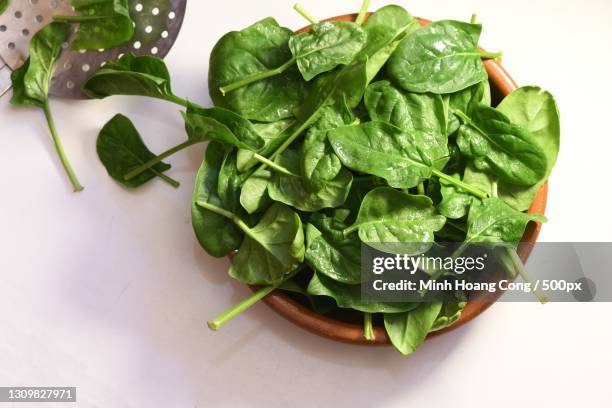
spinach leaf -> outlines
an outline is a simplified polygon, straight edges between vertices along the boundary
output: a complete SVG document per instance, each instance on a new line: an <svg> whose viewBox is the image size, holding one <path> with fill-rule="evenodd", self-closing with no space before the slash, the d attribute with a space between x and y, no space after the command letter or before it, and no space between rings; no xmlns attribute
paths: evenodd
<svg viewBox="0 0 612 408"><path fill-rule="evenodd" d="M300 283L296 282L296 278L294 277L282 282L278 288L290 293L297 294L306 299L313 311L318 314L323 315L328 313L336 308L336 304L332 299L325 297L313 296L309 295L306 288Z"/></svg>
<svg viewBox="0 0 612 408"><path fill-rule="evenodd" d="M477 169L497 176L500 180L523 186L530 186L539 182L545 177L548 165L546 155L540 146L536 143L532 134L525 129L514 124L504 114L493 108L482 105L478 105L471 110L469 117L461 111L455 111L464 123L461 127L457 139L457 144L464 155L473 161L474 165Z"/></svg>
<svg viewBox="0 0 612 408"><path fill-rule="evenodd" d="M440 191L442 199L437 208L440 213L441 214L448 218L455 219L459 219L467 215L472 201L474 197L470 194L462 190L455 185L444 179L440 179ZM461 179L459 174L454 174L450 176L457 179Z"/></svg>
<svg viewBox="0 0 612 408"><path fill-rule="evenodd" d="M470 112L473 107L480 104L491 106L491 92L488 80L486 80L474 85L473 85L465 89L449 95L449 117L447 134L450 135L458 131L461 124L460 119L451 111L456 110L464 112Z"/></svg>
<svg viewBox="0 0 612 408"><path fill-rule="evenodd" d="M355 171L374 175L385 179L394 188L408 188L415 187L421 180L428 179L432 173L432 162L434 158L428 152L423 150L421 146L422 135L418 133L408 133L392 125L381 122L372 122L353 126L347 126L331 130L328 134L329 140L336 154L345 166Z"/></svg>
<svg viewBox="0 0 612 408"><path fill-rule="evenodd" d="M468 302L444 302L438 315L429 332L437 331L445 328L451 325L458 320L461 316L463 310Z"/></svg>
<svg viewBox="0 0 612 408"><path fill-rule="evenodd" d="M54 122L49 105L48 96L49 86L53 72L54 65L61 52L61 46L68 38L70 27L65 23L54 22L49 24L35 34L32 38L29 45L29 59L18 69L13 72L11 76L13 88L13 94L10 103L14 105L26 105L35 106L43 110L56 151L75 192L83 190L65 153Z"/></svg>
<svg viewBox="0 0 612 408"><path fill-rule="evenodd" d="M88 97L101 99L113 95L132 95L152 97L178 103L186 107L191 105L187 102L177 97L172 92L169 73L165 64L160 58L149 56L136 56L128 52L115 62L108 62L83 83L82 90Z"/></svg>
<svg viewBox="0 0 612 408"><path fill-rule="evenodd" d="M388 61L388 73L392 80L404 89L408 91L421 93L426 92L445 94L456 92L487 79L487 74L480 58L497 58L500 54L494 53L487 53L478 49L478 41L482 27L478 24L472 24L456 21L447 20L432 23L408 35L399 45Z"/></svg>
<svg viewBox="0 0 612 408"><path fill-rule="evenodd" d="M339 158L335 154L327 138L327 134L328 130L344 125L344 120L341 114L331 107L327 107L322 112L316 123L309 129L301 148L301 172L304 184L310 192L316 192L324 188L327 183L335 178L342 169L342 165Z"/></svg>
<svg viewBox="0 0 612 408"><path fill-rule="evenodd" d="M196 141L216 140L229 145L242 149L247 149L253 151L258 151L265 145L265 141L250 121L227 109L215 107L206 109L193 107L189 107L184 115L186 130L189 139Z"/></svg>
<svg viewBox="0 0 612 408"><path fill-rule="evenodd" d="M260 169L253 174L243 183L240 195L240 202L243 208L250 214L265 210L272 202L268 194L268 186L274 178L271 171L267 169Z"/></svg>
<svg viewBox="0 0 612 408"><path fill-rule="evenodd" d="M224 95L248 85L283 73L296 64L304 79L308 81L320 74L331 70L340 65L347 65L353 60L365 42L365 32L356 23L335 21L313 24L309 32L289 37L288 45L293 57L278 67L264 71L254 73L232 83L219 87L220 93Z"/></svg>
<svg viewBox="0 0 612 408"><path fill-rule="evenodd" d="M307 245L305 257L307 263L316 271L339 282L349 284L357 284L361 282L361 242L354 235L346 237L342 231L347 227L344 223L336 218L328 217L316 212L310 219L306 229L306 235Z"/></svg>
<svg viewBox="0 0 612 408"><path fill-rule="evenodd" d="M546 157L546 172L544 178L531 187L525 187L503 182L498 183L498 194L504 201L517 210L522 211L527 210L533 201L537 193L549 177L556 162L560 143L560 125L559 112L555 101L552 95L538 87L528 86L517 89L505 98L498 107L499 111L506 115L511 121L531 132L535 142L543 151Z"/></svg>
<svg viewBox="0 0 612 408"><path fill-rule="evenodd" d="M366 69L367 75L367 82L372 81L379 71L386 63L391 55L395 50L403 37L411 32L417 30L420 26L417 19L413 18L406 10L399 6L395 5L388 5L381 8L369 16L363 27L367 35L366 43L357 58L367 57Z"/></svg>
<svg viewBox="0 0 612 408"><path fill-rule="evenodd" d="M73 16L54 16L54 20L63 22L80 23L72 44L72 48L78 50L82 49L89 50L107 49L116 47L126 43L131 39L134 33L134 23L129 14L129 9L128 0L71 0L72 7L81 15Z"/></svg>
<svg viewBox="0 0 612 408"><path fill-rule="evenodd" d="M147 171L128 181L124 180L124 175L132 169L156 156L147 148L137 130L129 119L121 114L117 114L105 124L99 134L96 145L97 154L110 176L119 183L130 188L136 188L158 176L174 187L178 187L179 183L164 174L172 166L162 162L158 163Z"/></svg>
<svg viewBox="0 0 612 408"><path fill-rule="evenodd" d="M61 44L67 39L69 32L69 25L62 23L51 23L35 34L32 39L29 46L29 63L25 65L11 78L15 80L16 92L11 102L17 105L24 103L44 107L48 102L48 96L49 86L55 62L59 56L61 51Z"/></svg>
<svg viewBox="0 0 612 408"><path fill-rule="evenodd" d="M290 49L304 80L309 81L317 75L331 70L340 65L348 65L361 50L366 40L366 34L360 26L352 22L345 22L337 21L314 24L309 32L290 37L288 43Z"/></svg>
<svg viewBox="0 0 612 408"><path fill-rule="evenodd" d="M292 58L287 42L294 35L289 29L282 27L272 18L266 18L241 31L232 31L221 38L214 47L210 56L209 69L209 93L215 105L227 108L240 114L246 118L266 122L273 122L293 116L293 112L302 102L305 86L297 70L292 69L242 87L224 95L220 92L219 88L243 79L251 75L277 68Z"/></svg>
<svg viewBox="0 0 612 408"><path fill-rule="evenodd" d="M0 0L0 14L1 14L5 11L9 4L9 1L11 0Z"/></svg>
<svg viewBox="0 0 612 408"><path fill-rule="evenodd" d="M12 72L11 77L13 91L10 103L13 105L28 105L43 108L45 102L29 96L26 89L25 76L29 69L30 61L29 57L22 66Z"/></svg>
<svg viewBox="0 0 612 408"><path fill-rule="evenodd" d="M363 25L363 28L366 33L366 42L361 52L364 55L371 56L395 40L401 35L413 27L419 28L418 21L410 15L411 14L402 7L397 5L386 5L371 14Z"/></svg>
<svg viewBox="0 0 612 408"><path fill-rule="evenodd" d="M271 199L290 205L302 211L314 212L326 208L332 208L340 206L345 202L352 183L352 173L343 167L334 178L326 183L324 187L314 193L307 190L301 176L288 175L277 172L274 174L272 183L268 184L268 194ZM277 164L287 169L292 173L299 174L300 153L296 150L288 149L276 159Z"/></svg>
<svg viewBox="0 0 612 408"><path fill-rule="evenodd" d="M412 195L387 187L379 187L369 192L364 198L355 223L343 231L346 235L357 230L361 241L368 244L387 243L398 243L415 244L418 253L426 251L434 241L434 232L440 230L445 224L445 217L436 214L432 201L429 197L421 195Z"/></svg>
<svg viewBox="0 0 612 408"><path fill-rule="evenodd" d="M297 122L286 131L288 135L269 157L272 161L276 159L308 129L313 125L327 106L341 103L352 109L360 102L367 83L365 75L365 62L361 61L324 75L317 78L303 105L296 112ZM296 182L296 191L290 194L295 197L304 189ZM329 190L322 195L328 195L330 190L339 187L338 183L334 186L328 186ZM263 163L255 172L259 171L269 164ZM347 179L346 174L342 176L342 180ZM320 191L315 197L321 196ZM341 171L336 178L341 177ZM293 172L299 174L298 170Z"/></svg>
<svg viewBox="0 0 612 408"><path fill-rule="evenodd" d="M283 204L274 203L266 212L261 220L255 227L249 228L243 224L239 224L246 235L237 255L233 260L229 273L233 278L243 283L265 285L280 283L286 275L299 267L303 260L305 251L303 230L299 216Z"/></svg>
<svg viewBox="0 0 612 408"><path fill-rule="evenodd" d="M315 272L308 286L307 292L311 295L332 297L335 300L338 307L343 308L349 308L368 313L400 313L415 309L419 303L397 302L366 302L362 300L361 293L361 285L349 285L338 282L322 274Z"/></svg>
<svg viewBox="0 0 612 408"><path fill-rule="evenodd" d="M250 122L233 112L225 109L216 107L207 109L189 106L186 112L182 112L185 124L185 128L187 135L187 140L169 149L125 174L125 180L130 180L147 170L165 158L195 144L207 141L217 141L227 145L243 149L256 150L260 149L265 143Z"/></svg>
<svg viewBox="0 0 612 408"><path fill-rule="evenodd" d="M225 209L230 212L238 212L239 208L232 201L224 202L219 191L223 189L221 182L225 177L219 177L227 157L233 154L229 148L218 142L210 142L207 147L204 159L197 174L193 193L191 210L193 229L200 244L204 250L212 256L217 257L227 256L229 252L238 248L243 240L243 232L235 225L227 220L225 216L205 208L197 203L208 203ZM225 197L229 196L226 191Z"/></svg>
<svg viewBox="0 0 612 408"><path fill-rule="evenodd" d="M371 120L390 123L407 132L419 132L421 136L420 144L423 148L430 151L431 157L433 161L449 155L447 146L448 142L447 137L448 104L440 95L428 94L403 93L392 85L389 81L380 81L369 85L363 98Z"/></svg>
<svg viewBox="0 0 612 408"><path fill-rule="evenodd" d="M466 240L463 246L472 243L505 243L513 245L517 244L521 239L529 221L546 222L546 217L538 214L530 214L517 211L498 198L492 197L481 201L473 200L468 216L467 223L468 227Z"/></svg>
<svg viewBox="0 0 612 408"><path fill-rule="evenodd" d="M263 139L264 146L258 151L262 156L266 157L273 153L278 146L289 136L289 131L296 121L293 119L286 119L275 122L269 123L253 123L253 127L258 135ZM254 152L246 149L241 149L238 151L237 162L239 171L244 172L252 168L255 164L259 163L254 157Z"/></svg>
<svg viewBox="0 0 612 408"><path fill-rule="evenodd" d="M429 303L422 303L415 309L405 313L387 314L384 315L384 323L386 331L392 344L401 354L406 355L413 353L416 349L425 339L432 327L442 307L442 303L438 302L433 302Z"/></svg>

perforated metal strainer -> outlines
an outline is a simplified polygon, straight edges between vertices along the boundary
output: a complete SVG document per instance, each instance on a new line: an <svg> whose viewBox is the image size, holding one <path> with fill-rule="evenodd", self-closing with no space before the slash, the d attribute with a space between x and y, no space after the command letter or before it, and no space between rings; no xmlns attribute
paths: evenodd
<svg viewBox="0 0 612 408"><path fill-rule="evenodd" d="M162 58L168 53L179 33L186 8L186 0L129 0L130 16L135 22L134 35L130 42L120 47L108 50L88 51L71 49L70 44L79 25L74 25L74 30L67 41L63 46L64 50L56 64L50 90L51 95L69 98L86 98L81 91L81 83L104 64L107 60L115 60L127 51L139 55L154 55ZM54 15L75 15L69 0L12 0L5 12L0 15L0 96L10 88L10 73L22 65L28 56L28 44L33 35L51 21Z"/></svg>

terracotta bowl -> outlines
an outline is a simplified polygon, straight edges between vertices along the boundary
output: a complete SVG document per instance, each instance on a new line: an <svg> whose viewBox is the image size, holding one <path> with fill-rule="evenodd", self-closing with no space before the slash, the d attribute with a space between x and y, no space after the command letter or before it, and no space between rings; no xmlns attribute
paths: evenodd
<svg viewBox="0 0 612 408"><path fill-rule="evenodd" d="M315 334L335 340L356 344L371 345L386 345L390 343L383 326L374 326L375 340L369 342L363 338L363 324L356 324L354 315L325 316L317 314L291 297L281 290L275 290L262 300L276 312L293 323ZM488 60L484 62L490 81L493 99L498 101L517 88L517 84L496 60ZM486 301L469 301L464 310L459 320L445 329L431 333L428 337L436 336L451 331L475 318L493 304L496 299L490 299ZM545 184L538 193L528 212L536 214L544 214L547 200L548 184ZM541 228L541 224L530 223L521 241L530 244L535 244ZM358 14L348 14L324 20L327 21L354 21ZM531 251L531 245L524 245L519 247L519 255L523 261L526 261ZM309 31L310 25L297 31L299 33ZM431 22L420 18L420 24L425 25ZM257 286L251 289L258 290Z"/></svg>

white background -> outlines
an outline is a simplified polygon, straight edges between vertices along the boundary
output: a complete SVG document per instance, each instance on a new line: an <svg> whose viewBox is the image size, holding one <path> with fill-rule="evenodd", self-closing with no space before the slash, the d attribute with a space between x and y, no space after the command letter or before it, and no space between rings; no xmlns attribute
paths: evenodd
<svg viewBox="0 0 612 408"><path fill-rule="evenodd" d="M52 107L69 156L86 190L73 195L49 141L42 114L32 109L9 107L10 91L0 103L0 385L77 385L80 407L170 407L315 406L356 407L457 406L611 406L609 388L612 336L610 304L498 304L470 324L454 332L429 341L411 357L402 357L391 348L360 347L336 343L310 334L283 320L264 305L257 305L216 333L207 330L205 322L250 292L226 276L227 261L211 259L198 246L191 230L189 209L192 183L204 149L202 145L172 157L172 175L183 183L177 191L156 180L137 192L127 191L108 178L95 153L95 139L101 126L118 111L130 116L155 152L180 142L184 136L178 108L162 101L123 97L81 102L53 100ZM561 1L557 0L467 1L397 0L415 15L436 19L468 19L474 11L485 26L481 44L490 50L504 50L504 64L519 84L538 84L556 95L562 114L562 151L551 181L548 211L550 222L543 227L542 241L611 241L610 145L612 2L608 0ZM182 32L167 59L176 93L208 106L206 79L209 52L219 36L232 29L240 29L270 14L287 27L300 28L305 22L291 10L292 1L253 0L190 1ZM322 18L357 10L359 1L305 0L301 5ZM384 0L373 0L372 10L385 4Z"/></svg>

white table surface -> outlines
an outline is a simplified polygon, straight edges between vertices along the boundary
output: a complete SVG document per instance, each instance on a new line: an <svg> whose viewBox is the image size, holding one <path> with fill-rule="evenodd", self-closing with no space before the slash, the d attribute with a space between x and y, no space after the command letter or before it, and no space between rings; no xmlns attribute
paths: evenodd
<svg viewBox="0 0 612 408"><path fill-rule="evenodd" d="M160 407L333 406L337 407L476 406L611 406L609 389L612 335L610 304L498 304L467 326L432 340L410 357L402 357L392 349L342 345L310 334L290 324L263 305L257 305L216 333L207 330L205 322L250 292L226 276L227 261L209 258L197 245L190 224L190 197L194 175L203 154L203 145L172 157L172 175L183 183L177 191L157 180L136 192L126 191L109 178L95 155L95 139L101 126L118 111L131 117L153 150L159 152L184 138L178 107L163 102L127 96L81 102L54 100L52 106L66 149L86 190L73 195L50 143L41 112L8 106L10 92L0 99L0 385L78 386L79 407ZM481 45L504 52L504 64L520 84L538 84L556 95L563 116L562 152L550 183L548 222L541 234L542 241L611 241L610 204L610 116L612 112L610 70L612 63L612 3L608 0L560 1L556 0L464 1L398 0L414 14L435 19L468 19L473 11L485 25ZM208 56L214 43L224 33L273 14L285 26L299 28L305 22L291 10L292 1L252 0L190 1L182 31L167 60L176 94L210 105L206 84ZM302 5L320 18L354 11L360 1L303 0ZM373 10L386 2L373 0Z"/></svg>

